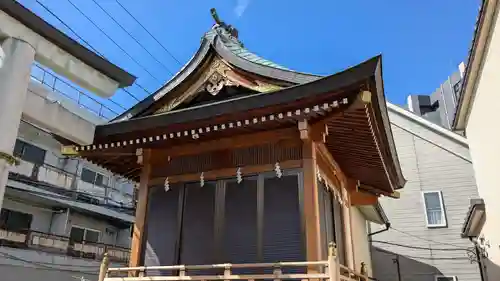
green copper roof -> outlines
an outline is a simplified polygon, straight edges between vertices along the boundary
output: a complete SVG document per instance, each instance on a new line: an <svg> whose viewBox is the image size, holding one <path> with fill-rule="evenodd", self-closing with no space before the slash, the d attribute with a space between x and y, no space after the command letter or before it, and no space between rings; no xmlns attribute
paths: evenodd
<svg viewBox="0 0 500 281"><path fill-rule="evenodd" d="M203 36L208 40L211 41L218 35L219 37L226 47L226 48L239 57L251 62L266 66L267 66L284 70L291 70L287 68L265 59L249 51L248 49L244 48L243 44L235 37L228 33L226 29L217 25L215 26Z"/></svg>

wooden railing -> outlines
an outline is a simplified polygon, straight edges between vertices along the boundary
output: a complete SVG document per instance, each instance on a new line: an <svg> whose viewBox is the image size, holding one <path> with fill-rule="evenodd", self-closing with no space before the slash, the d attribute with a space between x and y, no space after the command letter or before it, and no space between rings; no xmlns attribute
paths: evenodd
<svg viewBox="0 0 500 281"><path fill-rule="evenodd" d="M16 232L0 229L0 245L2 246L27 249L31 249L41 251L67 255L68 256L85 258L99 260L103 259L104 254L107 253L107 258L119 262L128 262L130 250L127 248L102 243L80 242L72 242L69 237L45 233L30 230L21 232Z"/></svg>
<svg viewBox="0 0 500 281"><path fill-rule="evenodd" d="M174 281L197 280L201 281L216 280L246 280L250 281L261 280L271 280L275 281L284 280L321 280L342 281L369 281L369 277L348 268L340 264L336 252L335 244L331 243L329 247L329 260L323 261L289 262L267 263L237 264L223 263L225 264L199 265L148 266L119 268L108 268L109 262L107 255L103 259L99 276L99 281ZM215 274L201 274L201 271L215 271ZM243 274L234 272L244 270L248 272L252 272L252 274ZM308 272L306 273L294 273L299 271ZM160 271L167 274L161 275ZM197 270L197 274L191 274Z"/></svg>

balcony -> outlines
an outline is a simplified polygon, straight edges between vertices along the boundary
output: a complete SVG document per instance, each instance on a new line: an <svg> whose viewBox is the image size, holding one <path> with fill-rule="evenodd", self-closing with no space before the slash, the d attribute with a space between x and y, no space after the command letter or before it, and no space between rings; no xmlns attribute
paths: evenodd
<svg viewBox="0 0 500 281"><path fill-rule="evenodd" d="M77 175L46 163L42 164L38 164L22 160L19 165L14 167L11 173L10 178L30 184L35 184L39 187L49 191L70 197L82 202L99 205L104 204L127 208L133 208L133 194L128 194L115 187L95 185L84 181Z"/></svg>
<svg viewBox="0 0 500 281"><path fill-rule="evenodd" d="M10 247L15 248L30 249L57 254L61 254L69 256L97 260L101 260L106 252L110 260L115 262L126 263L129 261L130 249L108 244L84 242L78 243L71 241L69 237L39 232L31 230L20 232L9 231L4 229L0 229L0 246Z"/></svg>

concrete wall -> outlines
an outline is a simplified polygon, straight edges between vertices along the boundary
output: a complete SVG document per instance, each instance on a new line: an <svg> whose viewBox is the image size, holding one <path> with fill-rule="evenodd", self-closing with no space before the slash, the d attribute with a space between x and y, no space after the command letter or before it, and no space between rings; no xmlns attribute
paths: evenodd
<svg viewBox="0 0 500 281"><path fill-rule="evenodd" d="M395 110L389 110L390 120L400 163L407 182L401 193L401 199L382 199L381 203L394 229L372 236L374 246L382 251L372 250L375 277L381 280L397 280L394 275L386 276L395 273L393 258L398 255L406 267L404 280L427 281L435 281L435 275L457 276L459 281L475 281L480 280L477 264L469 262L469 250L472 245L468 240L460 238L461 228L469 206L469 199L478 197L473 170L465 141L452 133L429 125L428 122L419 117L413 119ZM447 227L433 228L427 227L422 194L423 191L442 191L447 223ZM372 226L372 231L376 230L379 226Z"/></svg>
<svg viewBox="0 0 500 281"><path fill-rule="evenodd" d="M354 253L355 269L360 272L361 266L361 262L365 263L367 267L367 272L368 276L372 276L372 266L370 248L367 235L369 234L367 221L357 207L350 207L351 217L351 223L353 239L354 242L353 247Z"/></svg>
<svg viewBox="0 0 500 281"><path fill-rule="evenodd" d="M92 143L94 135L95 124L70 111L55 99L50 99L51 91L41 85L34 82L30 82L23 110L23 119L28 120L41 127L45 128L54 133L81 144L87 144Z"/></svg>
<svg viewBox="0 0 500 281"><path fill-rule="evenodd" d="M482 70L479 74L475 92L476 93L466 128L466 133L470 148L480 197L484 200L486 209L486 220L482 234L490 246L487 250L489 258L487 271L491 281L500 279L500 205L498 201L500 197L500 191L499 187L500 179L499 163L500 157L500 127L498 122L499 118L500 107L498 101L499 97L498 84L498 75L500 71L500 23L497 15L494 19L494 30L490 35L489 47L485 51L485 59Z"/></svg>
<svg viewBox="0 0 500 281"><path fill-rule="evenodd" d="M74 281L90 280L97 281L100 263L96 261L53 254L28 250L0 247L0 272L2 281L24 281L41 280ZM126 266L123 264L111 263L111 267L121 267Z"/></svg>

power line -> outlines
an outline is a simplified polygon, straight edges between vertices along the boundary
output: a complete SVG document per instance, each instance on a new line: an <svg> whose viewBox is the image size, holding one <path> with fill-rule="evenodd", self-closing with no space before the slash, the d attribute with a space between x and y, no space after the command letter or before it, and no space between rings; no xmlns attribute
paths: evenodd
<svg viewBox="0 0 500 281"><path fill-rule="evenodd" d="M83 42L88 45L88 47L92 49L92 51L93 51L99 55L99 56L104 57L98 50L94 48L91 44L76 33L76 31L74 30L68 25L59 17L54 13L46 6L38 0L35 1L50 14L54 17L60 22L67 28L79 39Z"/></svg>
<svg viewBox="0 0 500 281"><path fill-rule="evenodd" d="M109 13L95 0L92 0L103 12L125 32L143 49L159 64L172 75L174 74L168 67L159 60L138 40L128 31Z"/></svg>
<svg viewBox="0 0 500 281"><path fill-rule="evenodd" d="M435 248L416 246L402 244L386 241L372 240L372 242L390 245L407 248L414 249L422 250L437 251L472 251L472 250L465 248L461 249L457 248Z"/></svg>
<svg viewBox="0 0 500 281"><path fill-rule="evenodd" d="M397 256L403 257L411 259L433 260L469 260L470 262L470 257L432 257L412 256L404 254L401 254L393 252L388 251L383 249L375 248L375 250L381 252L392 255Z"/></svg>
<svg viewBox="0 0 500 281"><path fill-rule="evenodd" d="M135 85L136 83L136 87L137 86L144 91L149 94L150 94L152 93L145 88L145 87L140 84L136 82Z"/></svg>
<svg viewBox="0 0 500 281"><path fill-rule="evenodd" d="M153 38L165 51L166 52L180 65L182 66L182 64L166 47L149 31L144 25L140 23L140 21L128 11L128 9L123 6L118 0L115 0L115 1L129 16L133 18L135 22L136 22Z"/></svg>
<svg viewBox="0 0 500 281"><path fill-rule="evenodd" d="M149 71L139 62L122 47L115 41L98 25L89 17L79 8L70 0L66 0L82 15L95 27L104 35L114 44L125 54L140 67L154 79L158 81L156 82L162 83L159 78L155 76Z"/></svg>
<svg viewBox="0 0 500 281"><path fill-rule="evenodd" d="M440 242L432 240L425 238L420 237L410 233L408 233L404 231L396 229L392 227L390 228L392 229L403 234L425 241L435 243L435 244L448 245L461 249L466 249L461 246L450 243L444 242Z"/></svg>
<svg viewBox="0 0 500 281"><path fill-rule="evenodd" d="M106 57L95 48L87 41L81 37L78 33L67 24L50 9L38 0L34 0L50 14L53 16L66 27L76 36L86 44L87 44L90 49L103 58L105 58ZM139 99L134 95L128 91L123 88L124 91L137 101L139 101ZM135 84L145 91L149 94L151 94L145 88L141 86L136 82L135 83ZM116 102L110 99L112 102L116 103Z"/></svg>

